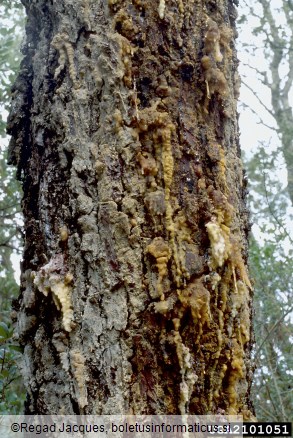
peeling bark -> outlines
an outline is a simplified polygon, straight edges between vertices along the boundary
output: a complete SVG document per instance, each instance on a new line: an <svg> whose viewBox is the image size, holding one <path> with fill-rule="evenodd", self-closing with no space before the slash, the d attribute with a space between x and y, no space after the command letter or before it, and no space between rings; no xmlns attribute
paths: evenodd
<svg viewBox="0 0 293 438"><path fill-rule="evenodd" d="M153 414L202 414L223 412L250 416L251 286L247 271L247 243L248 223L239 147L236 105L237 61L234 42L236 13L231 0L186 1L120 0L97 1L85 0L23 0L28 16L25 55L13 92L14 99L9 122L11 162L17 165L24 192L23 206L26 237L17 328L19 339L25 349L23 370L28 392L26 413Z"/></svg>

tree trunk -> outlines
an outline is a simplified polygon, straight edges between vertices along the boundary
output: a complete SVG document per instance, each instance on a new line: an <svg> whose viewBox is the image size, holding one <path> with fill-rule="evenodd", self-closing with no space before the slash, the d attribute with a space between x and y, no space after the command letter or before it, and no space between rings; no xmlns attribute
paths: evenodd
<svg viewBox="0 0 293 438"><path fill-rule="evenodd" d="M174 414L241 413L248 418L250 414L251 287L246 268L248 219L245 204L245 189L239 151L236 100L238 92L237 60L235 52L235 11L232 1L165 0L23 0L27 10L27 38L21 70L13 91L14 99L9 122L11 163L17 164L24 191L23 206L26 236L17 327L19 340L24 347L24 376L28 392L26 413L155 414Z"/></svg>

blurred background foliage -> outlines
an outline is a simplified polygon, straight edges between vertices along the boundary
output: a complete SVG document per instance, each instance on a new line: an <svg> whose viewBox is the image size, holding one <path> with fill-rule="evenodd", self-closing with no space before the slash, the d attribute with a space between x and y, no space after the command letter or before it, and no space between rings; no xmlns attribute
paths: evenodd
<svg viewBox="0 0 293 438"><path fill-rule="evenodd" d="M250 269L255 285L255 315L254 319L255 339L254 359L256 368L253 389L253 395L258 421L290 421L293 410L293 323L292 274L293 270L292 219L292 172L293 136L292 107L293 51L293 0L259 0L258 5L252 0L245 0L239 7L239 55L241 59L242 87L250 92L253 99L241 98L240 107L241 118L248 110L261 127L273 133L259 144L252 152L243 155L249 183L249 203L253 228L250 245ZM20 211L21 193L20 188L14 177L14 171L6 165L6 155L5 122L9 105L10 87L16 76L21 56L20 49L24 24L24 13L20 1L0 0L0 134L2 138L0 156L0 264L0 413L22 413L25 394L18 367L21 355L20 348L14 340L11 319L11 300L18 295L18 286L14 278L13 255L22 253L22 220ZM262 56L262 70L256 69ZM280 176L286 173L286 184Z"/></svg>
<svg viewBox="0 0 293 438"><path fill-rule="evenodd" d="M243 0L239 6L239 43L240 70L242 82L239 111L246 124L242 126L252 126L254 138L250 138L252 147L243 157L248 176L249 204L253 226L250 244L250 271L254 280L255 308L254 324L256 345L254 350L255 374L252 390L256 414L259 421L291 421L293 409L293 237L293 116L292 112L293 94L293 0L258 0ZM257 128L261 134L261 140L255 141Z"/></svg>
<svg viewBox="0 0 293 438"><path fill-rule="evenodd" d="M0 110L0 140L1 144L0 155L0 276L0 413L16 414L22 412L25 396L25 392L18 366L21 359L21 350L13 338L13 329L11 319L11 302L13 298L17 297L19 289L14 277L13 256L21 254L22 250L22 217L20 212L21 194L20 186L16 180L14 169L6 165L7 140L5 132L5 124L9 108L10 94L10 87L16 77L21 57L20 46L23 38L24 18L23 8L20 1L1 0L0 7Z"/></svg>
<svg viewBox="0 0 293 438"><path fill-rule="evenodd" d="M253 222L257 225L262 238L258 240L253 234L250 243L250 271L254 280L255 306L254 324L256 344L254 354L256 368L253 387L253 395L257 418L262 421L291 421L293 409L293 329L292 321L293 307L292 293L293 285L292 274L293 270L292 243L290 231L287 227L288 205L289 201L284 189L278 180L273 178L274 170L271 158L261 145L253 158L246 163L251 187L249 196Z"/></svg>

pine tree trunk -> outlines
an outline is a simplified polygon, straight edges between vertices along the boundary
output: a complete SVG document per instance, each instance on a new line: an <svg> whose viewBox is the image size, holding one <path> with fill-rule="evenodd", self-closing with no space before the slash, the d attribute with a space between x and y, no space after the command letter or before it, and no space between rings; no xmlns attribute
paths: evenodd
<svg viewBox="0 0 293 438"><path fill-rule="evenodd" d="M28 393L26 413L152 414L156 413L175 414L240 413L250 416L251 287L246 268L248 219L245 204L245 186L240 158L236 105L239 83L235 50L235 9L231 0L107 0L23 0L27 10L27 38L21 70L13 91L14 99L9 122L11 163L17 164L24 191L23 206L26 236L17 327L19 340L24 347L23 371Z"/></svg>

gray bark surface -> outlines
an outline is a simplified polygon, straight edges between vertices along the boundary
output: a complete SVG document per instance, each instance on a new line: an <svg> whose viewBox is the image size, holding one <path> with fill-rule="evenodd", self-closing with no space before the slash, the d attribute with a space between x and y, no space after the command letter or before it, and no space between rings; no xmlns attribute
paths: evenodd
<svg viewBox="0 0 293 438"><path fill-rule="evenodd" d="M10 161L17 165L24 191L23 206L26 236L17 327L18 338L24 347L23 371L28 391L27 413L151 414L210 413L240 413L250 418L251 287L246 268L248 223L238 137L236 102L238 91L237 61L234 42L236 13L232 1L224 1L76 0L23 0L28 15L25 55L19 76L13 90L14 98L8 126L11 134Z"/></svg>

